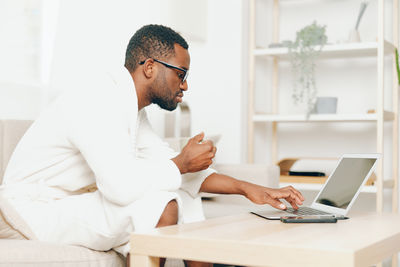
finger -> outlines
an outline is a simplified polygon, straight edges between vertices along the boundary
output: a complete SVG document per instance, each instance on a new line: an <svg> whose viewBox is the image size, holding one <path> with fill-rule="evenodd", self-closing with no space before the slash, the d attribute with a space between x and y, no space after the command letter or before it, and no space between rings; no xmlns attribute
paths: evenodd
<svg viewBox="0 0 400 267"><path fill-rule="evenodd" d="M297 204L301 205L302 204L302 200L301 199L296 193L294 189L290 186L288 186L280 189L278 194L277 195L278 198L285 198L285 199L289 197L297 202Z"/></svg>
<svg viewBox="0 0 400 267"><path fill-rule="evenodd" d="M287 200L291 199L291 202L287 201L290 203L292 203L292 202L296 204L297 203L298 205L302 205L302 202L295 193L290 190L286 189L288 190L285 190L284 194L278 198L283 198Z"/></svg>
<svg viewBox="0 0 400 267"><path fill-rule="evenodd" d="M210 160L208 161L203 163L200 168L202 169L200 170L204 170L209 168L209 167L212 163L212 161Z"/></svg>
<svg viewBox="0 0 400 267"><path fill-rule="evenodd" d="M212 150L214 146L212 141L210 140L204 140L206 141L202 142L202 144L208 147L210 151Z"/></svg>
<svg viewBox="0 0 400 267"><path fill-rule="evenodd" d="M281 201L274 199L270 199L269 204L273 207L277 209L283 210L287 210L285 209L287 208L285 204L284 205Z"/></svg>
<svg viewBox="0 0 400 267"><path fill-rule="evenodd" d="M293 187L291 186L290 185L290 190L298 196L301 201L304 201L305 200L303 196L300 191L299 191Z"/></svg>
<svg viewBox="0 0 400 267"><path fill-rule="evenodd" d="M198 134L191 139L193 140L197 143L201 142L203 139L205 134L203 133L205 132L202 132Z"/></svg>
<svg viewBox="0 0 400 267"><path fill-rule="evenodd" d="M294 200L290 198L286 198L286 201L290 203L292 207L296 210L298 209L298 207L295 200Z"/></svg>
<svg viewBox="0 0 400 267"><path fill-rule="evenodd" d="M212 150L212 152L214 155L215 156L217 150L218 149L214 146Z"/></svg>
<svg viewBox="0 0 400 267"><path fill-rule="evenodd" d="M301 205L303 203L304 199L304 198L301 194L301 193L296 190L293 187L291 190L293 196L294 194L297 204Z"/></svg>
<svg viewBox="0 0 400 267"><path fill-rule="evenodd" d="M276 191L274 191L272 195L276 198L285 198L289 197L293 194L294 195L289 189L285 187L286 188L282 188Z"/></svg>
<svg viewBox="0 0 400 267"><path fill-rule="evenodd" d="M289 190L288 189L288 194L287 196L289 197L297 203L297 204L302 205L303 202L302 202L301 198L297 195L295 191ZM286 200L286 197L285 198Z"/></svg>

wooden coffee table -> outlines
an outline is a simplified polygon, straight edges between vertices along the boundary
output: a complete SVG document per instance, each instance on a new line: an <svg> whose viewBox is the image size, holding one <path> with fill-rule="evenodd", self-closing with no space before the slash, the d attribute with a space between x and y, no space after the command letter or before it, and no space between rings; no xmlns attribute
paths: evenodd
<svg viewBox="0 0 400 267"><path fill-rule="evenodd" d="M366 213L352 215L349 220L339 221L335 224L285 224L278 221L269 221L251 214L246 214L210 219L202 222L164 227L144 233L131 233L131 266L150 267L159 266L159 257L176 258L208 262L252 266L370 266L381 261L400 251L400 215L388 213Z"/></svg>

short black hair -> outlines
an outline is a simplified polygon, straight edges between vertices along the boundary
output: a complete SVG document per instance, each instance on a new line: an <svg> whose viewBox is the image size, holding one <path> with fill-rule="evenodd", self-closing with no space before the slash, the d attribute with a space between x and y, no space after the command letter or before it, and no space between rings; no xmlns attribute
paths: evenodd
<svg viewBox="0 0 400 267"><path fill-rule="evenodd" d="M126 50L125 61L125 66L129 72L133 72L137 67L139 62L147 59L148 58L165 59L175 54L174 45L176 43L183 47L184 49L188 49L189 46L182 36L170 28L162 25L153 25L146 25L139 29L131 38Z"/></svg>

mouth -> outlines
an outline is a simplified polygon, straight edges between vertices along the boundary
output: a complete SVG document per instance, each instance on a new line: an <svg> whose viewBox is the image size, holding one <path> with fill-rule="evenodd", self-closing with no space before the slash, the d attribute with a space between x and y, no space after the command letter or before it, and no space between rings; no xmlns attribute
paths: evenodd
<svg viewBox="0 0 400 267"><path fill-rule="evenodd" d="M183 93L180 93L176 96L177 102L182 102L183 96L184 96Z"/></svg>

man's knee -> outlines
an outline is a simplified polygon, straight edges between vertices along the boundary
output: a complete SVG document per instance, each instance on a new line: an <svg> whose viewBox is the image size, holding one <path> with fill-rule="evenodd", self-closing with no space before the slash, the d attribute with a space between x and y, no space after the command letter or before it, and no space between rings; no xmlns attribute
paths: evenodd
<svg viewBox="0 0 400 267"><path fill-rule="evenodd" d="M177 224L178 220L178 204L176 200L171 200L166 206L164 210L156 227L160 227L165 226Z"/></svg>

